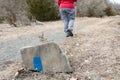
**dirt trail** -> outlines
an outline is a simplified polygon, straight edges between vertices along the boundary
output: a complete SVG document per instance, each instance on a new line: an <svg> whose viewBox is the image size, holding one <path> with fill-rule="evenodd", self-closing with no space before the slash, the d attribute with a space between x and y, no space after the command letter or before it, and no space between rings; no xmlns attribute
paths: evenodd
<svg viewBox="0 0 120 80"><path fill-rule="evenodd" d="M55 30L58 31L59 29L63 31L63 23L60 21L56 21L54 22L44 22L43 25L34 25L33 23L32 27L30 26L16 28L14 27L9 26L11 25L5 24L1 24L0 27L0 41L5 41L11 39L17 38L23 36L30 36L32 34L38 34L42 32L50 31L53 32L51 31L55 32ZM88 17L84 18L84 17L82 18L76 18L75 25L76 25L75 28L83 28L87 27L87 29L90 25L90 27L93 26L93 28L96 24L96 26L101 24L105 23L105 24L110 22L111 21L117 21L116 17L115 19L113 18L86 18Z"/></svg>
<svg viewBox="0 0 120 80"><path fill-rule="evenodd" d="M13 28L6 24L1 24L0 27L0 59L1 63L0 68L0 78L10 80L15 77L14 76L15 72L22 66L21 63L20 51L19 53L20 47L32 45L36 45L40 44L40 42L38 36L40 36L43 31L45 33L45 37L49 40L53 40L58 43L58 41L61 48L62 48L63 52L67 54L70 60L72 67L75 71L71 74L67 74L63 73L59 74L54 74L51 78L51 74L39 74L40 76L35 77L36 74L30 74L25 77L19 79L22 80L31 80L35 79L50 80L68 80L73 77L78 79L79 80L120 80L119 74L119 70L120 64L119 66L120 56L120 25L118 25L118 22L120 22L120 17L119 16L117 17L94 18L90 18L84 17L80 18L76 18L75 25L75 32L74 30L75 36L72 38L67 38L63 35L65 35L63 31L63 24L61 21L49 22L44 22L43 25L34 25L25 27ZM7 71L10 74L6 74ZM8 62L3 62L6 61Z"/></svg>

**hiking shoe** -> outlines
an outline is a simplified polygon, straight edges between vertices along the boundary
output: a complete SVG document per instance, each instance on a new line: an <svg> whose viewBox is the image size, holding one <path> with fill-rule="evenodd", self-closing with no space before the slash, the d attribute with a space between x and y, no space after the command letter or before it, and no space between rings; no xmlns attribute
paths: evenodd
<svg viewBox="0 0 120 80"><path fill-rule="evenodd" d="M68 29L67 31L69 34L69 36L73 36L73 35L72 31Z"/></svg>
<svg viewBox="0 0 120 80"><path fill-rule="evenodd" d="M67 31L66 33L66 37L69 37L70 36L70 32Z"/></svg>

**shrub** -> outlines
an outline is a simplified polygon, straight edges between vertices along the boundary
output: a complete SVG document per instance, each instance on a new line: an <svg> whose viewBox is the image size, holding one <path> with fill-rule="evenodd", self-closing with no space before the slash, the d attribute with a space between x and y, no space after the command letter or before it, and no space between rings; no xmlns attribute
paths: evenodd
<svg viewBox="0 0 120 80"><path fill-rule="evenodd" d="M55 20L59 18L59 12L57 7L58 6L54 4L56 3L55 0L27 0L28 7L31 14L34 18L40 21L46 21Z"/></svg>
<svg viewBox="0 0 120 80"><path fill-rule="evenodd" d="M108 6L104 11L105 12L107 16L113 16L117 15L117 12L114 10L113 10L112 6Z"/></svg>
<svg viewBox="0 0 120 80"><path fill-rule="evenodd" d="M105 11L104 13L103 9L104 11L107 6L107 2L108 4L107 0L78 0L77 5L78 10L77 8L77 10L81 12L77 15L80 16L96 17L101 17L105 15Z"/></svg>
<svg viewBox="0 0 120 80"><path fill-rule="evenodd" d="M94 9L95 8L88 8L88 17L92 17L95 16Z"/></svg>

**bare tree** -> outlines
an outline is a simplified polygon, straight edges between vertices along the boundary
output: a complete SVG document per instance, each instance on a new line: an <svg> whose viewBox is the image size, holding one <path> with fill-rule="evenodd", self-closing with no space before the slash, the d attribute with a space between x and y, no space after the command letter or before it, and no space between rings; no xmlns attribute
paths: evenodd
<svg viewBox="0 0 120 80"><path fill-rule="evenodd" d="M107 14L103 11L110 5L111 5L108 0L78 0L77 7L77 16L103 16Z"/></svg>
<svg viewBox="0 0 120 80"><path fill-rule="evenodd" d="M16 26L20 26L30 24L30 22L28 18L28 14L26 0L0 0L0 13L1 11L0 16L4 16L6 21L10 24L16 27Z"/></svg>
<svg viewBox="0 0 120 80"><path fill-rule="evenodd" d="M113 3L110 3L116 11L120 14L120 4L117 3L113 0Z"/></svg>

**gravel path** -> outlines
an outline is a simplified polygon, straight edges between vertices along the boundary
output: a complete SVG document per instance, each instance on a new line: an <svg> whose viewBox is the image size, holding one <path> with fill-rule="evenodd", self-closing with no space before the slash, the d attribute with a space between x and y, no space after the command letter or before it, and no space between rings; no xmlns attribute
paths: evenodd
<svg viewBox="0 0 120 80"><path fill-rule="evenodd" d="M35 25L24 27L15 28L8 26L10 25L5 24L1 24L0 27L0 64L1 62L10 61L21 61L20 49L23 47L28 46L35 46L41 44L40 41L39 36L41 36L41 33L44 33L44 37L48 39L48 41L50 41L54 40L54 41L59 43L62 39L63 38L59 39L58 40L58 35L62 37L64 37L64 33L60 31L56 31L58 30L54 31L51 27L50 28L51 24L50 22L46 22L48 23L44 23L43 25ZM55 39L53 38L56 37ZM54 29L56 29L55 27ZM52 31L54 32L51 32Z"/></svg>
<svg viewBox="0 0 120 80"><path fill-rule="evenodd" d="M20 49L25 46L32 46L39 45L40 43L39 35L40 37L41 33L44 33L45 39L46 37L48 41L53 41L57 43L64 41L65 37L65 34L64 34L62 26L63 26L61 21L57 21L55 22L46 22L42 24L44 25L34 25L34 24L31 26L16 28L10 27L9 25L5 24L1 24L0 27L0 62L12 60L12 61L16 60L17 61L21 60ZM82 18L77 18L75 24L75 31L76 31L75 33L79 32L83 30L87 31L87 29L89 30L93 28L98 25L103 25L107 23L111 23L109 22L116 20L113 18L89 18L86 17Z"/></svg>

